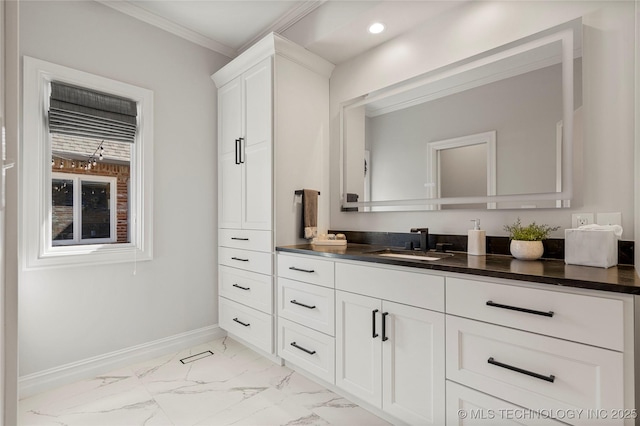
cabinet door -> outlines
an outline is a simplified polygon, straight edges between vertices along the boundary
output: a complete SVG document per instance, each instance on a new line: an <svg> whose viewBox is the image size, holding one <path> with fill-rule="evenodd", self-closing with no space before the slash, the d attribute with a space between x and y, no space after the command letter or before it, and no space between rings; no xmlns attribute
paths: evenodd
<svg viewBox="0 0 640 426"><path fill-rule="evenodd" d="M410 424L433 425L442 425L445 421L445 365L444 342L444 314L386 301L382 302L382 314L385 318L383 332L383 337L389 339L382 342L383 360L383 398L382 407L384 411Z"/></svg>
<svg viewBox="0 0 640 426"><path fill-rule="evenodd" d="M242 78L238 77L221 88L218 93L218 108L219 114L218 129L218 148L219 184L218 188L219 194L219 228L241 228L242 196L242 168L238 161L239 139L242 134Z"/></svg>
<svg viewBox="0 0 640 426"><path fill-rule="evenodd" d="M380 320L381 301L377 299L345 292L336 291L336 385L357 397L377 407L381 407L382 384ZM374 330L372 321L375 314L376 326Z"/></svg>
<svg viewBox="0 0 640 426"><path fill-rule="evenodd" d="M244 74L245 126L245 136L243 141L242 164L244 172L243 178L244 182L242 228L253 229L270 230L272 226L272 94L272 81L271 58L267 58Z"/></svg>

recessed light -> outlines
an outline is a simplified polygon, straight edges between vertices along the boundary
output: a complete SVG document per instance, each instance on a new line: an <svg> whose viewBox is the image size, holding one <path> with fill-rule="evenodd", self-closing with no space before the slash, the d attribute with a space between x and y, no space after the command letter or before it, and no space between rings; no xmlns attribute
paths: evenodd
<svg viewBox="0 0 640 426"><path fill-rule="evenodd" d="M377 22L372 24L371 24L368 29L370 33L374 34L378 34L384 31L385 27L384 24Z"/></svg>

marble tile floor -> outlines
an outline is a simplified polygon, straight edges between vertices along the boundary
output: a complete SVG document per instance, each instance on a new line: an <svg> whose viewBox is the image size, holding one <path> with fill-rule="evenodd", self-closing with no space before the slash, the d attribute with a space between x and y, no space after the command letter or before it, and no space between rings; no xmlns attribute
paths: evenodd
<svg viewBox="0 0 640 426"><path fill-rule="evenodd" d="M85 380L23 399L19 403L19 426L138 426L279 425L388 425L387 422L292 370L278 365L230 338L223 338L193 348L121 369L89 380ZM209 350L215 354L183 365L180 359Z"/></svg>

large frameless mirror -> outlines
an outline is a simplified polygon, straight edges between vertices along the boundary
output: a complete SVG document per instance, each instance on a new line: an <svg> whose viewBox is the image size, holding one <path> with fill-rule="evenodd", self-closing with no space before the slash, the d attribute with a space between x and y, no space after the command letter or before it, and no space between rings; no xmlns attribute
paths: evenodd
<svg viewBox="0 0 640 426"><path fill-rule="evenodd" d="M343 104L341 110L342 207L346 211L375 211L568 207L572 193L573 128L578 125L582 95L581 20L576 20L390 87L367 94Z"/></svg>

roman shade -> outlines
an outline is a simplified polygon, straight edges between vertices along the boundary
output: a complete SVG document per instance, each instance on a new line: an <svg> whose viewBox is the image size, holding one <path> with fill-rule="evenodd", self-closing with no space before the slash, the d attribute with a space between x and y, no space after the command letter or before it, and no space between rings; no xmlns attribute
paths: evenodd
<svg viewBox="0 0 640 426"><path fill-rule="evenodd" d="M137 125L137 105L135 101L128 99L56 82L51 82L51 92L48 119L50 132L68 135L134 143Z"/></svg>

